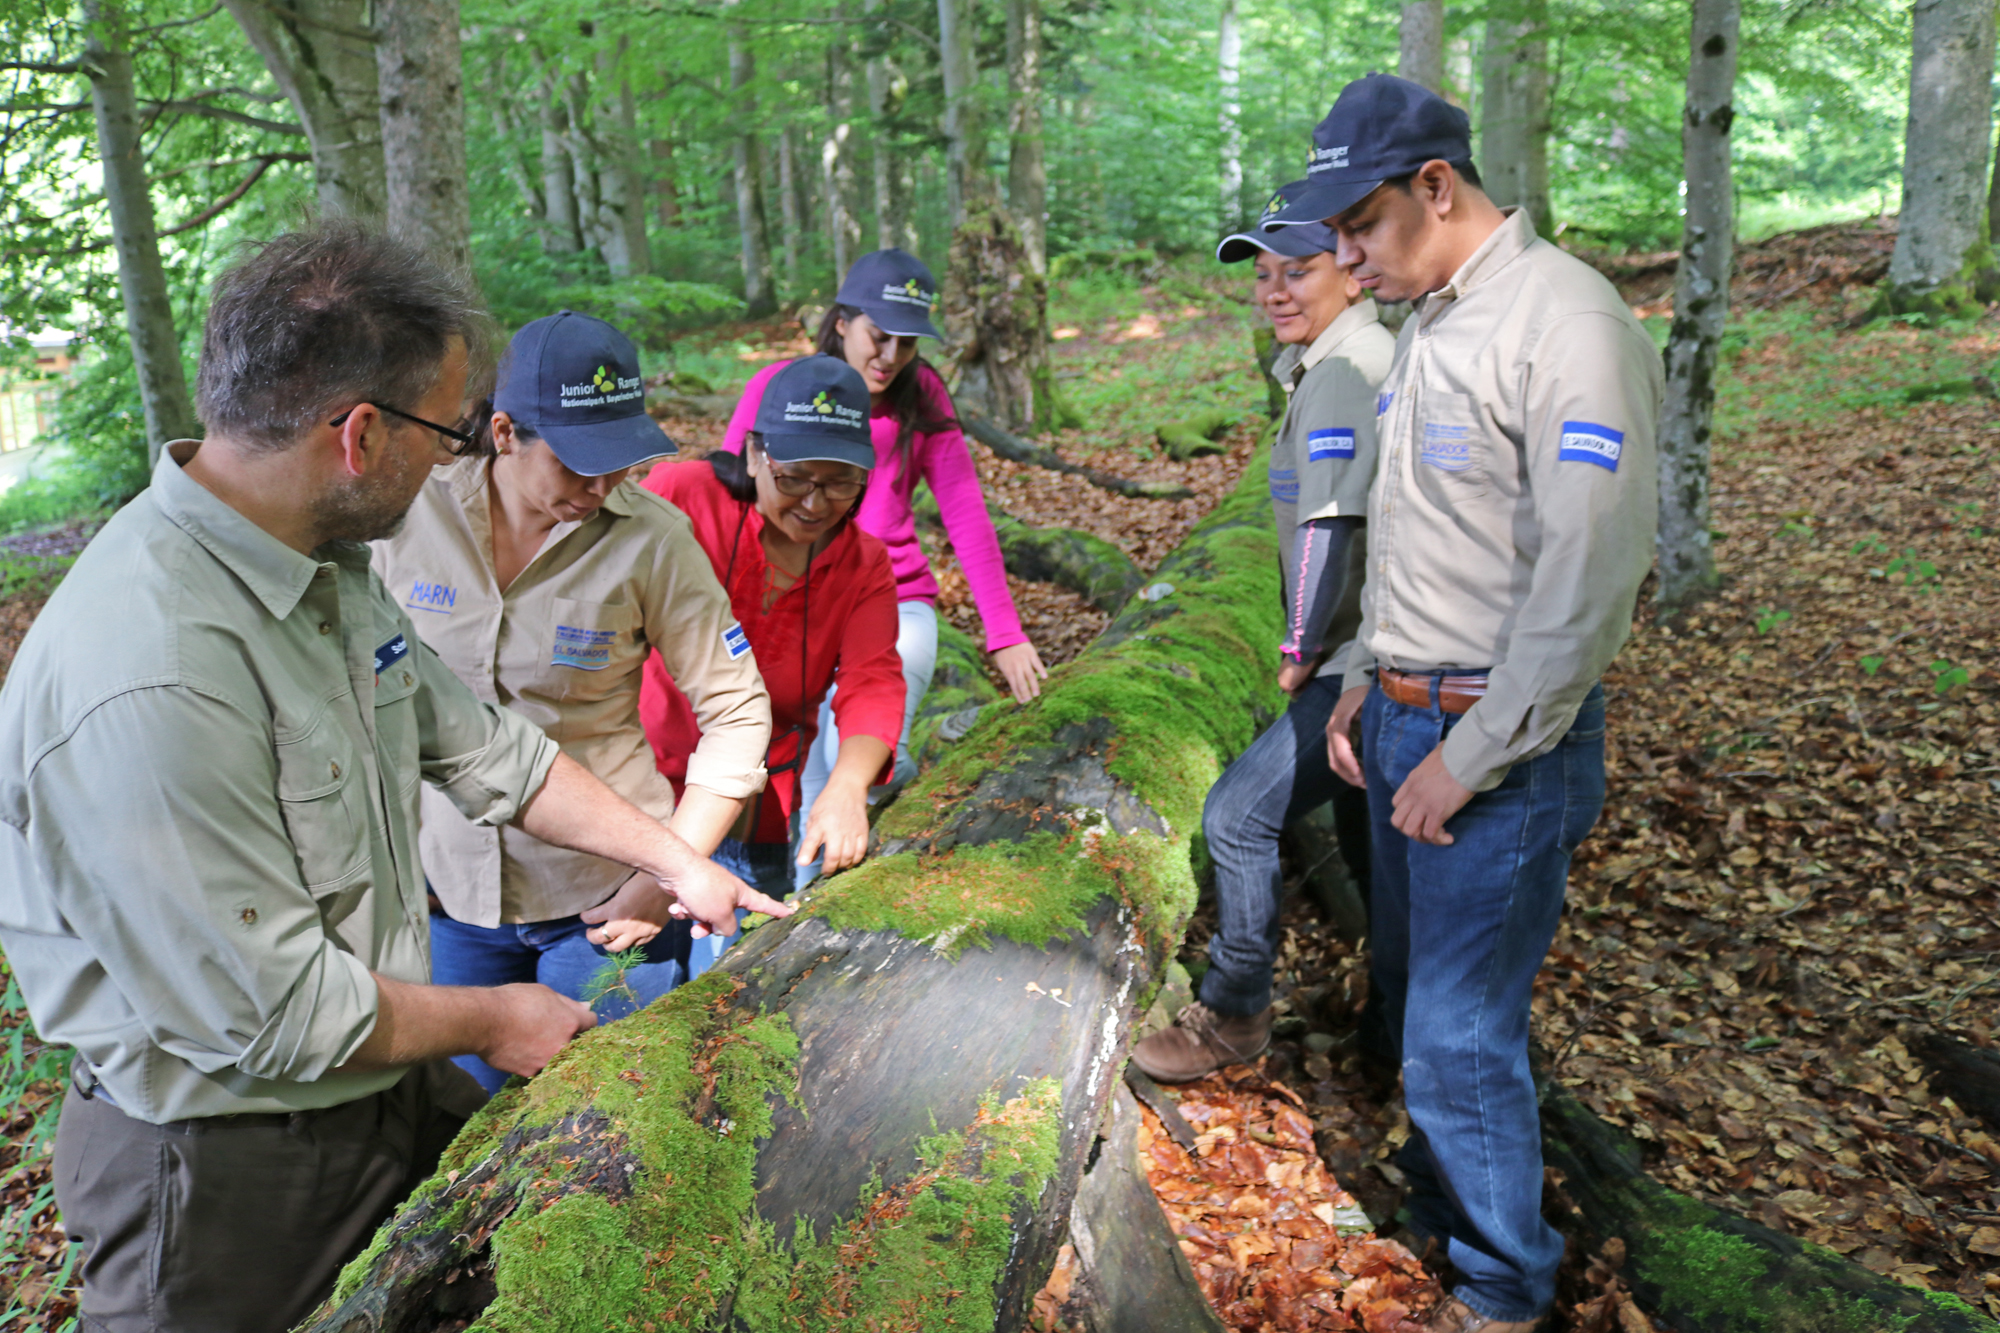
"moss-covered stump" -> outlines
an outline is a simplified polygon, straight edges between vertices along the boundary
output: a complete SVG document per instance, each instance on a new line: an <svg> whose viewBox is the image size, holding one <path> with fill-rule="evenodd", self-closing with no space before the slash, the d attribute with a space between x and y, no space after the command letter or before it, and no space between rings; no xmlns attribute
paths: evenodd
<svg viewBox="0 0 2000 1333"><path fill-rule="evenodd" d="M1123 1062L1134 1018L1150 1001L1195 901L1190 845L1207 787L1281 705L1266 660L1278 634L1277 564L1259 464L1155 575L1175 591L1125 613L1030 706L991 710L881 817L882 854L811 892L798 916L754 929L712 972L636 1015L578 1039L535 1080L508 1088L465 1129L436 1175L388 1222L309 1327L320 1333L412 1333L416 1330L790 1329L1018 1330L1054 1259Z"/></svg>
<svg viewBox="0 0 2000 1333"><path fill-rule="evenodd" d="M1541 1081L1544 1161L1559 1177L1555 1188L1595 1241L1622 1238L1627 1256L1622 1274L1640 1305L1679 1333L1998 1333L2000 1327L1955 1296L1913 1288L1879 1276L1831 1250L1788 1236L1667 1189L1644 1174L1637 1143L1595 1116L1557 1083Z"/></svg>

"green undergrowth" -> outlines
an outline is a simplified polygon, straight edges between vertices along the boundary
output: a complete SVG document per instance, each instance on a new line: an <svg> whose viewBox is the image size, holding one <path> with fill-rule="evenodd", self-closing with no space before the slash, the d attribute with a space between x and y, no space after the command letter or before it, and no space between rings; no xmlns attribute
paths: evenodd
<svg viewBox="0 0 2000 1333"><path fill-rule="evenodd" d="M1042 1078L1005 1103L992 1093L983 1098L974 1126L925 1138L919 1145L919 1170L907 1182L885 1191L877 1179L863 1190L855 1217L822 1240L802 1231L789 1255L767 1242L733 1309L752 1331L781 1329L810 1333L838 1330L991 1330L996 1322L993 1295L1013 1246L1015 1216L1038 1199L1056 1166L1061 1128L1061 1084Z"/></svg>

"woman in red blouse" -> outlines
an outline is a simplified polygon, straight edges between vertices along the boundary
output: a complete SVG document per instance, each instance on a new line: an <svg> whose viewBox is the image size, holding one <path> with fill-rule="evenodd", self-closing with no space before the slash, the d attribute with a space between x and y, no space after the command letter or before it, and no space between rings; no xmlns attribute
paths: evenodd
<svg viewBox="0 0 2000 1333"><path fill-rule="evenodd" d="M867 788L885 777L902 730L905 686L896 646L898 619L896 581L884 545L851 522L874 462L866 382L840 358L818 355L791 362L768 385L744 454L717 451L704 460L659 465L643 484L687 514L740 623L724 633L731 652L754 652L771 699L773 738L767 760L769 783L716 854L716 860L777 898L791 889L790 825L798 804L799 766L817 735L820 703L837 682L832 706L841 740L832 775L799 834L798 865L823 855L828 873L860 863L868 849ZM646 669L639 711L662 772L679 788L700 734L693 711L655 654Z"/></svg>

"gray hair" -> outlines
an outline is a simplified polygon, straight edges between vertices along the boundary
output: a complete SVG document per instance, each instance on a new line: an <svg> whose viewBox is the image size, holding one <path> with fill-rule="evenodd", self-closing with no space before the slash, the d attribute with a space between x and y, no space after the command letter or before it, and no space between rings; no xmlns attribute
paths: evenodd
<svg viewBox="0 0 2000 1333"><path fill-rule="evenodd" d="M410 246L348 219L329 219L265 243L217 279L205 325L197 386L197 412L208 431L270 451L287 449L322 419L362 401L409 410L436 387L452 339L463 341L475 386L491 375L491 324L469 279Z"/></svg>

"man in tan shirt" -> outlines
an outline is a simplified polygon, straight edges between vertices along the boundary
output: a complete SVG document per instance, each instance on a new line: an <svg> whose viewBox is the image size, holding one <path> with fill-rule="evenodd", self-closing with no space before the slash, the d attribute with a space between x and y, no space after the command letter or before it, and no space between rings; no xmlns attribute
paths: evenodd
<svg viewBox="0 0 2000 1333"><path fill-rule="evenodd" d="M1414 83L1374 74L1347 86L1316 134L1308 190L1277 225L1323 220L1337 231L1339 260L1382 300L1416 300L1378 403L1381 462L1370 501L1362 622L1327 738L1334 768L1368 789L1374 833L1372 961L1401 1050L1405 1095L1415 1132L1398 1160L1410 1181L1409 1209L1418 1237L1445 1243L1460 1283L1427 1326L1435 1333L1527 1333L1550 1307L1562 1240L1541 1218L1542 1157L1527 1045L1531 987L1560 917L1570 856L1600 812L1604 794L1602 673L1622 644L1653 547L1657 481L1653 445L1663 377L1653 345L1607 280L1536 235L1526 214L1499 210L1477 187L1465 114Z"/></svg>
<svg viewBox="0 0 2000 1333"><path fill-rule="evenodd" d="M676 896L678 909L728 933L738 906L788 912L716 867L566 756L527 720L475 698L426 648L370 569L364 541L393 532L433 466L470 437L458 426L483 321L464 283L409 248L338 222L279 238L219 279L205 326L197 399L209 437L168 446L149 489L107 523L36 620L0 692L0 942L41 1035L76 1048L55 1151L54 1190L83 1276L82 1326L111 1333L286 1330L308 1312L399 1199L426 1176L478 1094L443 1058L471 1051L510 1073L534 1074L594 1018L586 1007L537 984L480 990L429 985L425 898L416 855L419 781L440 787L463 815L643 869Z"/></svg>

